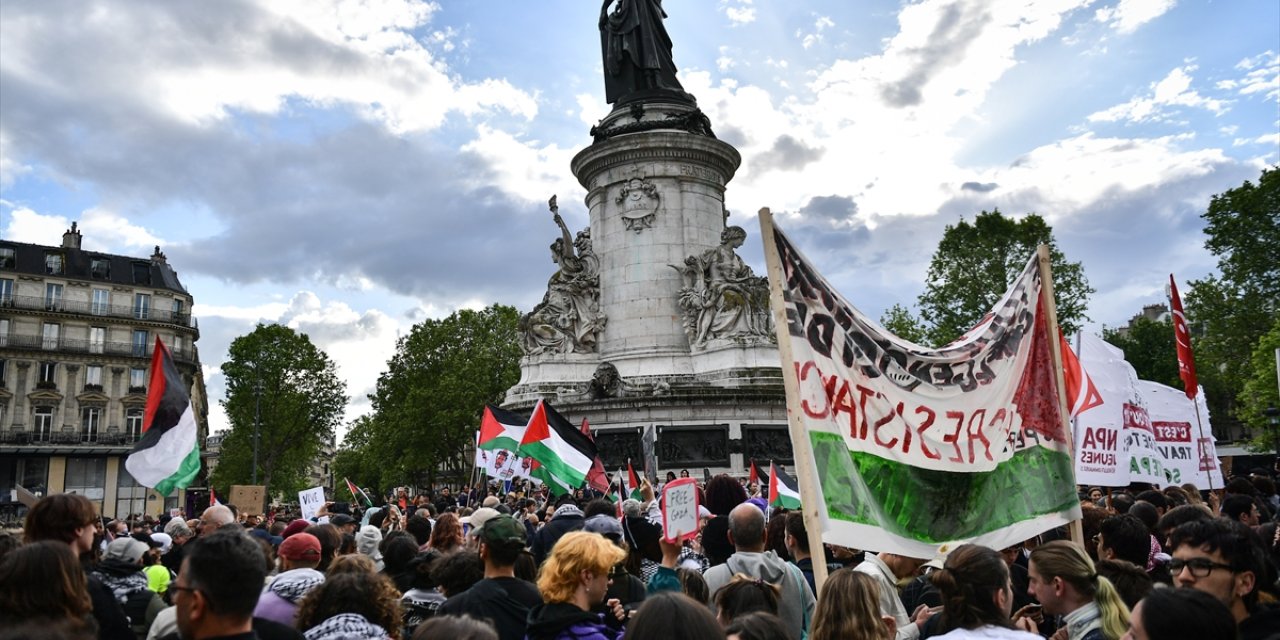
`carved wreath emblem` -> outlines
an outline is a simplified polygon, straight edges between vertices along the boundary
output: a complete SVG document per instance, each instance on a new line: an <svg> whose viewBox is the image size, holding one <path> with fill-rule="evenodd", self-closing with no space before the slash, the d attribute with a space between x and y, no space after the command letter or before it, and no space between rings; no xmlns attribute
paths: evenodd
<svg viewBox="0 0 1280 640"><path fill-rule="evenodd" d="M631 178L623 186L615 201L621 210L621 217L627 229L639 233L644 229L651 227L660 204L660 196L657 187L643 178Z"/></svg>

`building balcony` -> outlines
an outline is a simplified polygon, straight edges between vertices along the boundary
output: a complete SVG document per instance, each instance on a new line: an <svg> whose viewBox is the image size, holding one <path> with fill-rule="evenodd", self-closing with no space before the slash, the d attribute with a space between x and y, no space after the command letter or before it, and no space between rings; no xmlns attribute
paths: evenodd
<svg viewBox="0 0 1280 640"><path fill-rule="evenodd" d="M67 431L63 430L45 431L8 430L0 432L0 451L13 452L75 454L106 453L124 453L130 450L140 438L138 434L111 432L100 432L90 436L79 430Z"/></svg>
<svg viewBox="0 0 1280 640"><path fill-rule="evenodd" d="M126 342L101 342L79 339L45 337L40 335L17 334L12 332L7 335L0 335L0 348L65 354L69 353L76 354L98 355L149 359L154 349L154 342L149 340L145 345ZM176 362L189 364L196 364L194 347L185 345L178 349L170 349Z"/></svg>
<svg viewBox="0 0 1280 640"><path fill-rule="evenodd" d="M85 301L73 301L34 296L13 296L0 297L0 307L13 309L95 316L109 318L120 318L177 325L198 330L198 324L189 312L178 312L150 307L99 304Z"/></svg>

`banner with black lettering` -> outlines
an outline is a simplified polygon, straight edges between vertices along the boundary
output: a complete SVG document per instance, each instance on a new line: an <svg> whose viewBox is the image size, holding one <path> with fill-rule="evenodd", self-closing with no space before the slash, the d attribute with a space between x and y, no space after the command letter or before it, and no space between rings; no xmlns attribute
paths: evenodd
<svg viewBox="0 0 1280 640"><path fill-rule="evenodd" d="M942 547L969 541L1001 549L1081 517L1054 361L1040 279L1034 258L982 322L957 341L938 349L923 347L893 335L851 305L806 260L776 225L772 235L780 265L770 264L771 274L781 272L786 327L779 337L788 341L797 384L788 384L789 406L798 414L812 449L812 459L796 462L815 466L821 500L823 540L842 545L929 559Z"/></svg>

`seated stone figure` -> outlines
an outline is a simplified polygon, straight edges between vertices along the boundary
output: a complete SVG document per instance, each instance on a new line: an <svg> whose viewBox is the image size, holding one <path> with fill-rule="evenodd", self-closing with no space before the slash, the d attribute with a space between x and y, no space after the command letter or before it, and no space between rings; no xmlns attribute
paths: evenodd
<svg viewBox="0 0 1280 640"><path fill-rule="evenodd" d="M764 341L776 340L769 305L768 279L755 276L751 269L736 253L736 249L742 246L747 234L740 226L730 226L722 233L720 246L704 252L701 256L688 256L683 267L672 266L681 272L684 282L679 294L679 303L684 314L683 325L692 348L705 348L709 341L722 338L733 338Z"/></svg>
<svg viewBox="0 0 1280 640"><path fill-rule="evenodd" d="M584 230L573 240L555 205L554 197L551 203L554 220L563 233L551 246L553 261L561 267L551 277L542 302L520 320L520 329L523 338L522 345L526 354L535 355L546 353L562 354L595 352L599 332L603 329L606 319L599 309L599 262L592 249L589 230Z"/></svg>

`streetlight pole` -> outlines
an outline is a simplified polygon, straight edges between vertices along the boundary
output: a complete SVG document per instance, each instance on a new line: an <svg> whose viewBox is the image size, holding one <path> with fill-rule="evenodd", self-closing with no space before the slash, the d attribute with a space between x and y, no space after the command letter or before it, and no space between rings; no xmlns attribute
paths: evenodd
<svg viewBox="0 0 1280 640"><path fill-rule="evenodd" d="M255 394L255 417L253 443L253 455L252 484L257 486L258 478L258 463L260 428L260 403L262 388L260 372L254 386Z"/></svg>

